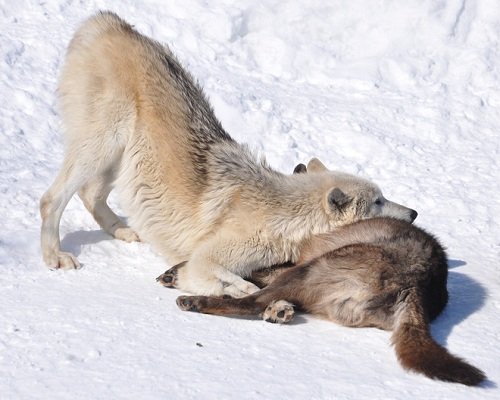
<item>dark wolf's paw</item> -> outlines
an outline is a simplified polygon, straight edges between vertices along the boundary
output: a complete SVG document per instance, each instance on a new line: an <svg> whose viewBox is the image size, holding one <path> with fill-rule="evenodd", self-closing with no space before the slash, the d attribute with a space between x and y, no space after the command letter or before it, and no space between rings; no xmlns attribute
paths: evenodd
<svg viewBox="0 0 500 400"><path fill-rule="evenodd" d="M287 323L293 318L294 314L294 305L284 300L280 300L278 301L273 301L265 310L262 316L265 321L275 323Z"/></svg>
<svg viewBox="0 0 500 400"><path fill-rule="evenodd" d="M176 301L177 304L180 309L184 311L189 311L198 312L198 302L199 298L196 296L179 296Z"/></svg>
<svg viewBox="0 0 500 400"><path fill-rule="evenodd" d="M178 270L183 266L187 263L186 262L182 262L182 263L176 265L172 267L168 270L156 278L156 281L163 285L163 286L171 288L176 288L177 286L177 282Z"/></svg>
<svg viewBox="0 0 500 400"><path fill-rule="evenodd" d="M163 285L163 286L171 288L175 288L176 286L177 276L176 272L178 271L171 272L171 270L169 270L164 273L156 278L156 281Z"/></svg>

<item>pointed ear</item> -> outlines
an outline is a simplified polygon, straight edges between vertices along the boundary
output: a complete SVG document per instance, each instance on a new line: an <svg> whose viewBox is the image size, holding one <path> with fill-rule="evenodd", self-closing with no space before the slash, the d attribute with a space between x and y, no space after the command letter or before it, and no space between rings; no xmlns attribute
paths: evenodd
<svg viewBox="0 0 500 400"><path fill-rule="evenodd" d="M324 164L318 159L316 158L312 158L309 162L307 166L307 171L310 172L321 172L328 171L328 170Z"/></svg>
<svg viewBox="0 0 500 400"><path fill-rule="evenodd" d="M340 189L338 188L334 188L328 193L327 202L331 210L339 210L341 209L349 203L352 199L347 195Z"/></svg>
<svg viewBox="0 0 500 400"><path fill-rule="evenodd" d="M294 169L293 174L306 173L307 173L307 168L304 164L300 163Z"/></svg>

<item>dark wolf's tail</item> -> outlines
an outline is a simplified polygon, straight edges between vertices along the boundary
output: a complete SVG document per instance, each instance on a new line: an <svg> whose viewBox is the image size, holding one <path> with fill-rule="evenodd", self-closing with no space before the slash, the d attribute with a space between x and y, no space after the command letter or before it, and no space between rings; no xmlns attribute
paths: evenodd
<svg viewBox="0 0 500 400"><path fill-rule="evenodd" d="M404 291L400 296L392 338L398 359L404 368L421 373L433 379L459 383L471 386L477 385L486 378L484 373L461 359L451 354L443 347L432 339L422 304L422 296L416 288L411 288Z"/></svg>

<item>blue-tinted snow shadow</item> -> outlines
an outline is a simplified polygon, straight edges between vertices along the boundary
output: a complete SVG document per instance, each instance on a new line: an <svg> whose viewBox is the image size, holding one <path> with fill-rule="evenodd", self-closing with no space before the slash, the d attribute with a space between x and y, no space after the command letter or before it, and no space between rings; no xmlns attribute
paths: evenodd
<svg viewBox="0 0 500 400"><path fill-rule="evenodd" d="M242 316L234 315L216 315L218 316L213 315L214 318L221 318L235 319L251 321L255 321L259 323L265 322L263 320L261 316L253 315L255 316L249 315ZM290 322L286 323L287 326L292 325L300 325L308 322L306 318L302 315L296 313L293 318Z"/></svg>
<svg viewBox="0 0 500 400"><path fill-rule="evenodd" d="M304 324L309 322L307 318L304 317L305 314L299 311L299 312L295 314L293 318L287 325L299 325Z"/></svg>
<svg viewBox="0 0 500 400"><path fill-rule="evenodd" d="M77 257L81 254L82 246L98 243L105 240L113 240L114 238L102 230L97 230L87 231L79 230L81 231L72 232L65 235L61 242L61 247L63 251L68 251Z"/></svg>
<svg viewBox="0 0 500 400"><path fill-rule="evenodd" d="M432 323L432 333L434 338L443 345L446 345L447 339L454 327L466 319L470 315L479 310L484 304L487 296L487 292L485 288L469 276L456 272L449 271L448 283L449 299L448 304L441 315Z"/></svg>
<svg viewBox="0 0 500 400"><path fill-rule="evenodd" d="M446 342L454 327L466 319L472 314L482 308L487 297L487 292L485 288L473 279L466 275L456 272L449 272L448 283L449 299L448 304L441 315L433 322L431 328L433 337L437 342L446 347ZM497 383L487 379L479 385L483 388L497 388ZM466 265L465 262L458 260L448 260L449 264L449 268L453 268Z"/></svg>
<svg viewBox="0 0 500 400"><path fill-rule="evenodd" d="M466 265L466 262L461 260L452 259L448 259L448 269L451 269L459 267Z"/></svg>

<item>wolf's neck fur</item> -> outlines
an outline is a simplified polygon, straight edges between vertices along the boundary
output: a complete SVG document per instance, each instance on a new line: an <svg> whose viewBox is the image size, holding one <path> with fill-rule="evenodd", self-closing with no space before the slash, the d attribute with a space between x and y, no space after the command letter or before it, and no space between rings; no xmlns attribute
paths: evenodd
<svg viewBox="0 0 500 400"><path fill-rule="evenodd" d="M264 159L258 160L246 146L233 143L224 143L214 146L208 167L209 177L207 184L212 187L209 201L213 207L217 207L220 211L228 204L227 199L239 192L239 200L254 208L264 216L266 226L264 228L274 237L281 237L287 241L300 242L308 238L313 234L326 232L331 228L322 204L323 189L319 179L312 175L285 175L271 168Z"/></svg>
<svg viewBox="0 0 500 400"><path fill-rule="evenodd" d="M297 175L292 175L288 176L282 176L275 179L267 193L268 202L273 206L269 208L270 212L267 216L268 229L276 235L280 235L286 240L297 242L301 242L314 234L326 232L330 230L330 223L323 207L323 190L320 182L315 181L311 176Z"/></svg>

